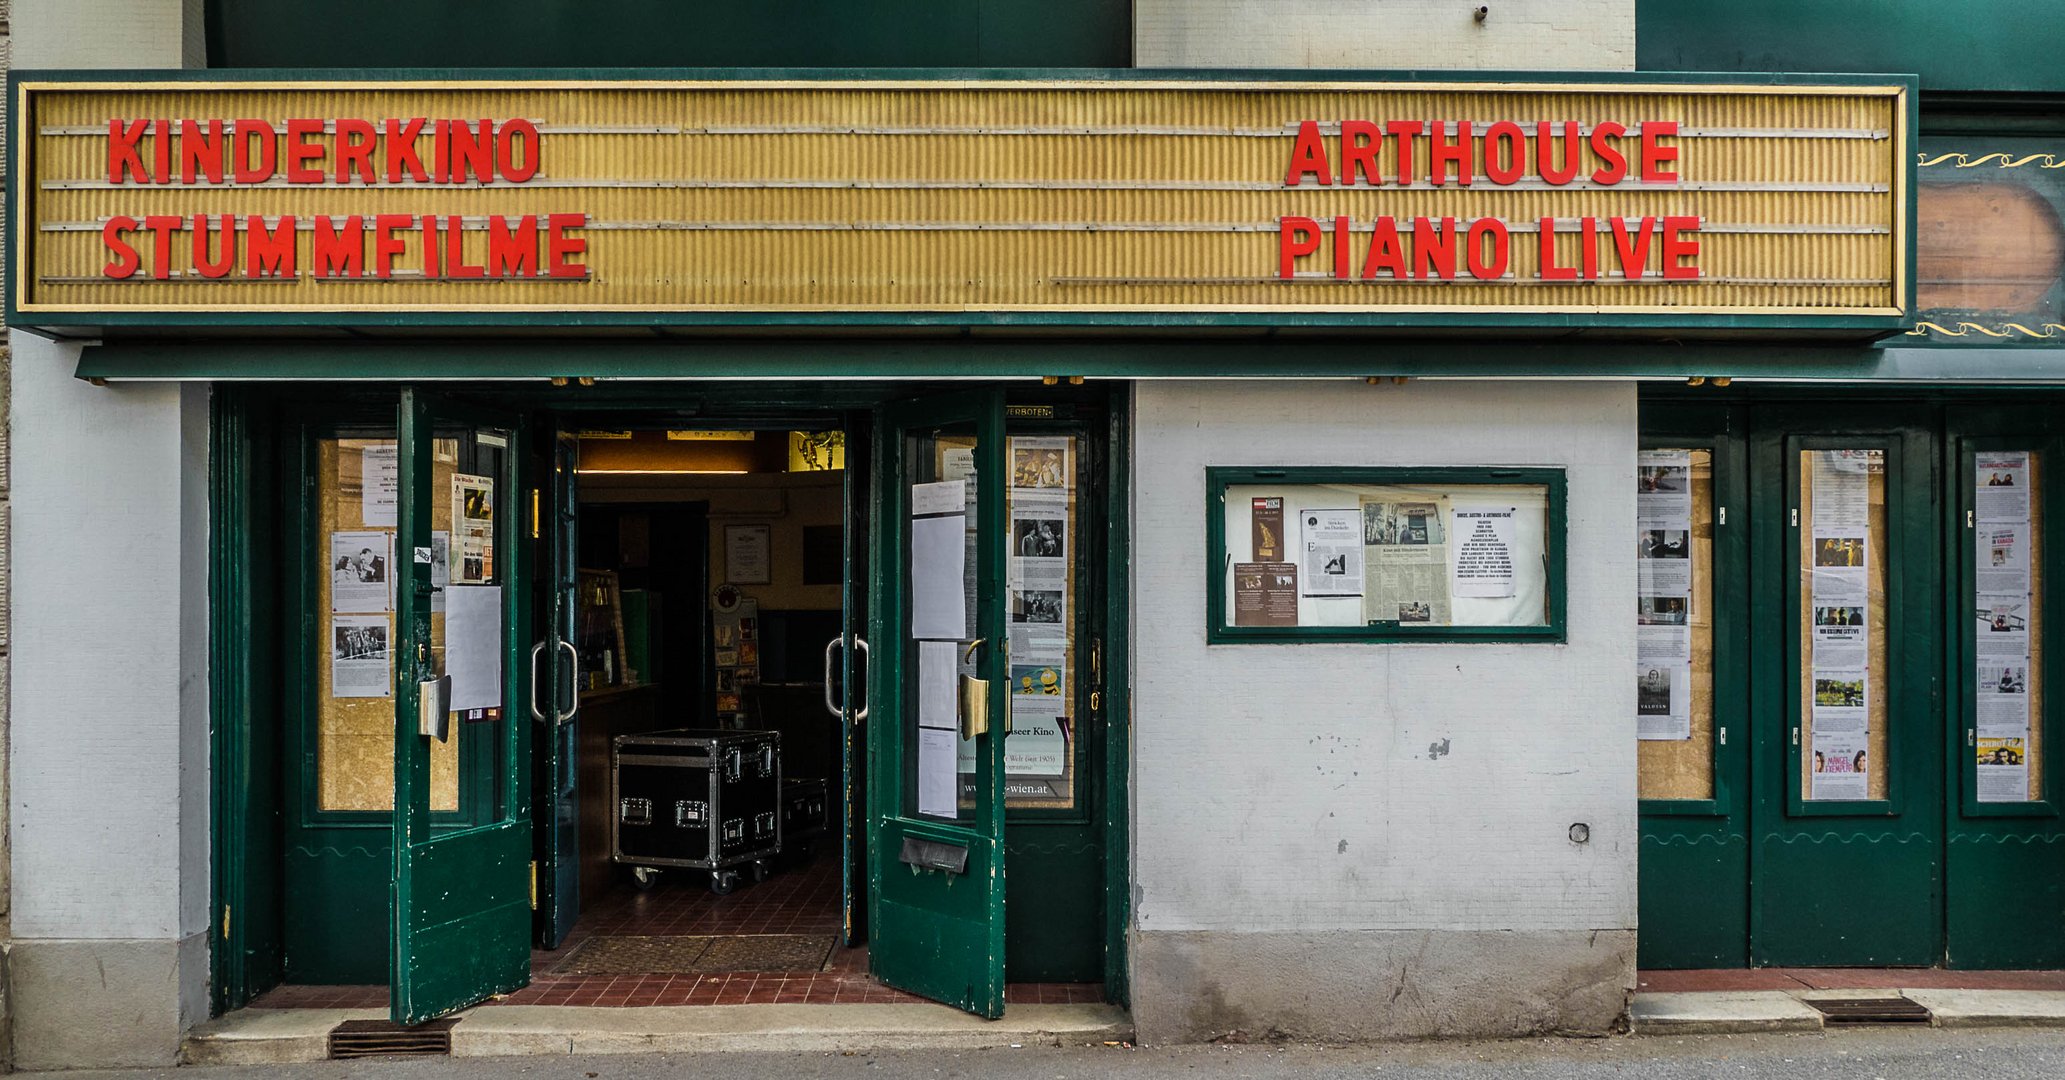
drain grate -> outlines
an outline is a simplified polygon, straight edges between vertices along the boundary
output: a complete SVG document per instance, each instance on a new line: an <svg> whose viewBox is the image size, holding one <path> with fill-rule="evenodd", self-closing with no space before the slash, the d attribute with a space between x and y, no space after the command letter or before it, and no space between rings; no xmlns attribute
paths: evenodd
<svg viewBox="0 0 2065 1080"><path fill-rule="evenodd" d="M1865 998L1829 998L1807 999L1806 1003L1822 1013L1828 1026L1895 1024L1930 1025L1933 1016L1927 1007L1904 997L1869 997Z"/></svg>
<svg viewBox="0 0 2065 1080"><path fill-rule="evenodd" d="M332 1060L382 1056L449 1056L451 1048L451 1029L456 1021L452 1019L439 1019L414 1027L401 1027L387 1020L347 1020L334 1029L329 1036L329 1056Z"/></svg>

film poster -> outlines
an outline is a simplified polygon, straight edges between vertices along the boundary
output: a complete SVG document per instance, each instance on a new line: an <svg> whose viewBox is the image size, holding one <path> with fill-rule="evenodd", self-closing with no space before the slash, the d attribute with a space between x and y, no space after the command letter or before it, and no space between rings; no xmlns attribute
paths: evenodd
<svg viewBox="0 0 2065 1080"><path fill-rule="evenodd" d="M1811 730L1809 798L1820 800L1861 800L1869 797L1870 687L1871 640L1869 582L1870 478L1883 470L1882 450L1825 450L1810 453L1808 478L1811 494L1809 593L1810 619L1809 662Z"/></svg>
<svg viewBox="0 0 2065 1080"><path fill-rule="evenodd" d="M1638 458L1637 497L1638 558L1636 692L1638 739L1676 742L1691 739L1691 553L1692 541L1691 452L1683 450L1643 451Z"/></svg>
<svg viewBox="0 0 2065 1080"><path fill-rule="evenodd" d="M1253 562L1234 564L1234 626L1293 627L1298 626L1298 597L1297 564L1288 562Z"/></svg>
<svg viewBox="0 0 2065 1080"><path fill-rule="evenodd" d="M1258 562L1277 562L1284 559L1284 500L1282 496L1259 496L1251 498L1251 557Z"/></svg>
<svg viewBox="0 0 2065 1080"><path fill-rule="evenodd" d="M1361 535L1366 557L1366 579L1363 594L1364 623L1447 625L1451 620L1448 545L1440 501L1365 498L1359 506Z"/></svg>
<svg viewBox="0 0 2065 1080"><path fill-rule="evenodd" d="M372 698L389 697L392 693L390 627L388 615L336 615L332 617L331 697L336 698Z"/></svg>
<svg viewBox="0 0 2065 1080"><path fill-rule="evenodd" d="M453 477L453 520L451 561L449 582L457 585L484 584L493 581L495 572L494 513L494 478L456 472Z"/></svg>
<svg viewBox="0 0 2065 1080"><path fill-rule="evenodd" d="M1066 776L1069 723L1068 649L1071 588L1069 574L1075 538L1071 499L1074 475L1073 440L1067 436L1015 436L1010 439L1010 550L1007 578L1012 674L1007 705L1011 712L1011 729L1005 741L1006 777L1058 779ZM973 773L973 743L961 747L962 773Z"/></svg>

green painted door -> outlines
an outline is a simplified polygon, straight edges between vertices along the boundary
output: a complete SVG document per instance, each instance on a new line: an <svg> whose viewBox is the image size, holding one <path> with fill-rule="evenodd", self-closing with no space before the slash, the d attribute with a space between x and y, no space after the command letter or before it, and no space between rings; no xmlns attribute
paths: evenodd
<svg viewBox="0 0 2065 1080"><path fill-rule="evenodd" d="M2054 409L1961 406L1948 411L1945 548L1953 559L1946 575L1946 608L1952 615L1945 680L1950 698L1941 780L1951 792L1946 867L1946 948L1949 965L1961 968L2051 968L2065 965L2065 937L2054 930L2065 923L2065 824L2058 811L2061 773L2047 732L2065 669L2065 656L2043 641L2065 573L2052 525L2065 493L2065 419Z"/></svg>
<svg viewBox="0 0 2065 1080"><path fill-rule="evenodd" d="M1936 672L1941 669L1935 409L1879 405L1869 408L1775 406L1760 410L1751 441L1754 548L1751 572L1753 817L1751 963L1789 966L1927 966L1940 961L1943 797L1936 752L1942 727Z"/></svg>
<svg viewBox="0 0 2065 1080"><path fill-rule="evenodd" d="M537 486L533 513L545 520L527 522L533 541L547 548L532 605L541 617L541 633L531 647L525 685L534 696L528 712L538 750L533 771L536 790L535 839L538 866L537 937L541 947L556 950L572 930L580 910L579 802L577 789L579 697L573 640L577 601L578 506L575 480L578 444L573 432L555 432L550 449L538 463L544 478Z"/></svg>
<svg viewBox="0 0 2065 1080"><path fill-rule="evenodd" d="M870 614L873 672L869 680L871 963L875 975L893 986L990 1018L1001 1016L1004 1004L1004 742L1009 671L1003 588L1005 577L1005 450L1001 391L984 390L885 405L877 415L875 558Z"/></svg>
<svg viewBox="0 0 2065 1080"><path fill-rule="evenodd" d="M390 983L392 1020L414 1025L528 983L532 844L527 769L529 704L515 646L525 635L526 551L517 534L521 428L513 418L459 408L415 389L404 389L400 409L394 642L394 787ZM455 740L481 756L486 775L479 803L454 817L432 816L434 744ZM442 545L449 571L440 602L433 578Z"/></svg>

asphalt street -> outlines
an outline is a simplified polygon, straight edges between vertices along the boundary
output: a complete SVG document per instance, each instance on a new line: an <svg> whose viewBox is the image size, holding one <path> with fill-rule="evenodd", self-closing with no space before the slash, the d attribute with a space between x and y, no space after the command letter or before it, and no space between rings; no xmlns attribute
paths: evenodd
<svg viewBox="0 0 2065 1080"><path fill-rule="evenodd" d="M960 1052L673 1054L477 1059L393 1059L237 1068L200 1068L43 1074L68 1080L164 1078L168 1080L428 1080L829 1080L874 1080L891 1077L918 1080L1195 1080L1201 1076L1246 1080L1601 1080L1727 1077L1736 1080L2054 1080L2065 1075L2065 1029L1860 1029L1814 1034L1452 1042L1350 1047L1215 1046L1144 1050L1125 1047L1023 1047Z"/></svg>

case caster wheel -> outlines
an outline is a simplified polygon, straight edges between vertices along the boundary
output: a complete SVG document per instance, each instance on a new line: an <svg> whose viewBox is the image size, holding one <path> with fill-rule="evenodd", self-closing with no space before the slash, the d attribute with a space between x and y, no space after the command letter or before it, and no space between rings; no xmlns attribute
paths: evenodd
<svg viewBox="0 0 2065 1080"><path fill-rule="evenodd" d="M752 873L755 882L765 882L771 874L771 870L766 860L756 860L752 865Z"/></svg>
<svg viewBox="0 0 2065 1080"><path fill-rule="evenodd" d="M736 871L713 871L711 877L711 889L714 894L721 896L731 894L736 888L740 878Z"/></svg>
<svg viewBox="0 0 2065 1080"><path fill-rule="evenodd" d="M656 885L660 875L660 871L656 869L642 866L632 868L632 879L635 886L639 891L649 891Z"/></svg>

